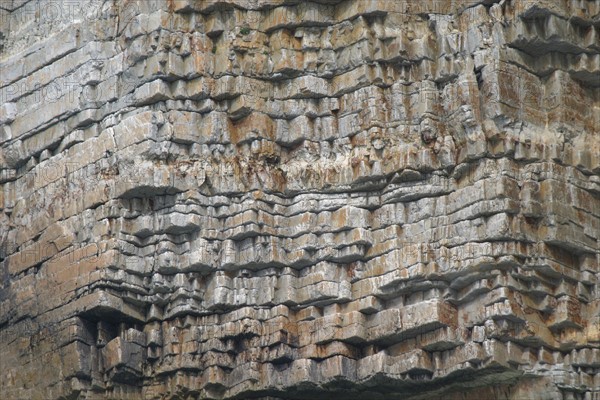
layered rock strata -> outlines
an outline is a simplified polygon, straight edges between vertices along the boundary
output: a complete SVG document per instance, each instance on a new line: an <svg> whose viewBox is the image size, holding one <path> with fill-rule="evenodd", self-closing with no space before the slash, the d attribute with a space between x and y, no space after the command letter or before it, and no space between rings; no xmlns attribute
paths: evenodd
<svg viewBox="0 0 600 400"><path fill-rule="evenodd" d="M245 399L249 398L314 399L600 399L600 2L587 0L506 0L390 1L196 0L84 1L4 0L0 5L0 399Z"/></svg>

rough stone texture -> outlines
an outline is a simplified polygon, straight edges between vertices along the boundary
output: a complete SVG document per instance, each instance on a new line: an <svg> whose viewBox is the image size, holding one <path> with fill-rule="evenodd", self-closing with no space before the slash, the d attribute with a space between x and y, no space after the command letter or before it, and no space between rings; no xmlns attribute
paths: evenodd
<svg viewBox="0 0 600 400"><path fill-rule="evenodd" d="M327 399L600 399L600 130L600 0L297 1L289 0L128 0L1 0L0 29L0 399L240 399L244 398Z"/></svg>

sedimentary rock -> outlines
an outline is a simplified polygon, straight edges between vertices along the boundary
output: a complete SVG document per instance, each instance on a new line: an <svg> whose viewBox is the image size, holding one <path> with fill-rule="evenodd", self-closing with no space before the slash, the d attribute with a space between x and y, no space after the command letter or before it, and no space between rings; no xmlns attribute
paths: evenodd
<svg viewBox="0 0 600 400"><path fill-rule="evenodd" d="M0 399L240 399L244 398L445 399L598 399L600 395L600 44L600 2L587 0L305 1L282 0L79 0L73 1L11 0L0 3Z"/></svg>

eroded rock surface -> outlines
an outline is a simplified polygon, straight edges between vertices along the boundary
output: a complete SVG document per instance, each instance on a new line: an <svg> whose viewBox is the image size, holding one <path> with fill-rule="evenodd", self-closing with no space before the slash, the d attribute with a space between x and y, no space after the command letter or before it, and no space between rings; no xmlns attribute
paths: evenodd
<svg viewBox="0 0 600 400"><path fill-rule="evenodd" d="M600 297L599 293L600 173L600 0L313 1L255 0L79 0L73 1L3 0L0 4L0 382L1 399L242 399L247 398L318 399L600 399Z"/></svg>

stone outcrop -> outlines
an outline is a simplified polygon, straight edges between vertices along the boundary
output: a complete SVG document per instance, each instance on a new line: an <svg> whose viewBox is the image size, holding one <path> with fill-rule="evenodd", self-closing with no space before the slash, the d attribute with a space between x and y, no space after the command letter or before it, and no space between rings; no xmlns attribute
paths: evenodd
<svg viewBox="0 0 600 400"><path fill-rule="evenodd" d="M349 0L216 0L77 0L73 1L3 0L0 11L0 399L242 399L246 398L319 399L600 399L600 2L587 0Z"/></svg>

